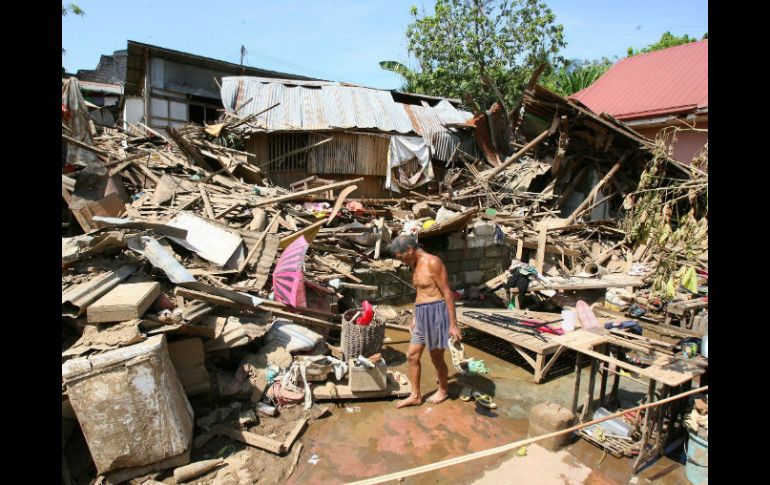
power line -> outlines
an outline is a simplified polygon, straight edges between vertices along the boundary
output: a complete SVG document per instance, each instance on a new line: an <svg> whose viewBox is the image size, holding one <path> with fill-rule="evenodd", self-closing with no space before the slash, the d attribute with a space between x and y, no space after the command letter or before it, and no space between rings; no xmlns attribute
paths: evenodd
<svg viewBox="0 0 770 485"><path fill-rule="evenodd" d="M339 76L320 70L311 68L290 62L260 52L252 51L254 50L248 52L250 52L261 58L263 58L271 62L289 67L293 69L297 69L318 74L331 80L341 80L346 82L350 82L349 80L343 79Z"/></svg>

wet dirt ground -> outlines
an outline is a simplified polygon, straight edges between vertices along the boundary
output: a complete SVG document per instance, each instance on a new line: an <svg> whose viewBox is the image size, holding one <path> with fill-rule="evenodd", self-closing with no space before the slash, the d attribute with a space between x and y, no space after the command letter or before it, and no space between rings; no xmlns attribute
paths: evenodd
<svg viewBox="0 0 770 485"><path fill-rule="evenodd" d="M304 445L298 465L287 484L328 484L343 483L395 472L502 445L527 437L529 411L536 404L549 400L570 408L574 383L573 362L568 354L563 357L565 364L556 367L554 377L539 385L534 384L523 360L505 342L466 329L465 356L485 360L489 373L482 376L453 376L450 358L445 356L450 370L450 399L441 404L395 409L395 400L349 401L333 409L332 416L316 422L306 430L301 439ZM402 483L425 484L497 484L501 483L578 484L653 483L646 479L674 465L672 469L653 482L663 484L687 483L683 466L665 456L633 477L630 458L619 459L604 453L601 449L581 439L576 439L560 452L551 452L535 444L528 447L526 457L509 452L407 478ZM405 353L408 346L409 332L387 330L392 342L385 345L384 355L391 369L407 372ZM493 396L498 406L497 410L488 410L459 399L459 393L465 384ZM644 388L639 384L622 382L619 397L625 406L631 406L644 395ZM424 395L435 389L436 376L426 352L422 359L422 391ZM588 369L583 369L582 383L587 382ZM312 455L318 456L315 465L307 462ZM491 350L495 355L482 351L477 346Z"/></svg>
<svg viewBox="0 0 770 485"><path fill-rule="evenodd" d="M222 485L258 483L317 484L338 484L387 474L499 446L527 438L529 412L535 404L551 401L571 408L574 379L574 354L565 352L544 383L534 384L527 364L507 343L467 328L464 332L465 355L486 361L488 374L479 376L454 376L449 356L444 356L450 371L450 399L441 404L395 409L396 399L316 403L313 410L321 406L330 408L331 413L311 421L297 441L303 443L298 464L289 478L285 478L293 460L297 442L288 455L282 457L221 437L215 438L193 453L193 461L230 455L225 466L188 483L199 485ZM582 439L574 438L568 446L555 453L534 443L526 448L526 457L508 452L406 478L402 484L455 484L494 485L512 483L547 485L581 484L594 485L634 483L687 484L683 466L680 462L681 447L670 457L662 457L633 477L631 458L615 458ZM405 353L408 347L409 332L388 329L383 354L391 370L407 372ZM296 420L305 415L300 406L282 411L281 419L260 418L260 424L251 431L281 440ZM458 399L464 385L494 396L498 409L488 410ZM619 397L624 408L634 406L645 395L645 386L622 379ZM424 396L436 388L436 375L426 352L422 359L422 391ZM70 466L77 483L92 483L93 467L80 467L75 460ZM81 436L81 449L71 445L69 455L88 456ZM168 471L152 476L159 481L174 483ZM588 368L584 368L581 375L582 391L588 380ZM661 475L652 482L647 477Z"/></svg>

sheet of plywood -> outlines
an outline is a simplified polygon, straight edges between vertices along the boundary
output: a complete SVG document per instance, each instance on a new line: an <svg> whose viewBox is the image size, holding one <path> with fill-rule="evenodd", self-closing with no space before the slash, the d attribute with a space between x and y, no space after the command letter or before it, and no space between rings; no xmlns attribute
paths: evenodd
<svg viewBox="0 0 770 485"><path fill-rule="evenodd" d="M186 239L170 238L175 242L195 252L201 257L223 267L242 244L241 236L225 229L220 225L188 213L182 212L173 218L167 225L188 230Z"/></svg>

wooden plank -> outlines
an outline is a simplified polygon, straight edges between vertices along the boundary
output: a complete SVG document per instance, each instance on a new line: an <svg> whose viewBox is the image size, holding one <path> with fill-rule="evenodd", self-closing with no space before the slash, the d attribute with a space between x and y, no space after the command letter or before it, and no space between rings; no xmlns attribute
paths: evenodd
<svg viewBox="0 0 770 485"><path fill-rule="evenodd" d="M284 452L288 452L297 438L304 428L307 423L308 419L302 418L304 419L300 419L290 433L286 438L283 443Z"/></svg>
<svg viewBox="0 0 770 485"><path fill-rule="evenodd" d="M265 307L256 307L243 303L236 302L227 298L198 291L177 287L174 291L176 295L207 302L213 304L241 310L259 310L272 312L274 315L283 316L296 323L311 325L327 328L340 329L341 325L286 311L275 308Z"/></svg>
<svg viewBox="0 0 770 485"><path fill-rule="evenodd" d="M527 354L523 351L517 345L513 345L513 347L529 364L533 369L533 370L537 371L536 365L534 360Z"/></svg>
<svg viewBox="0 0 770 485"><path fill-rule="evenodd" d="M539 274L543 274L543 268L545 253L545 249L547 238L547 234L548 228L545 224L540 228L537 248L535 266Z"/></svg>
<svg viewBox="0 0 770 485"><path fill-rule="evenodd" d="M159 282L145 282L141 283L132 283L120 284L87 308L87 323L120 322L140 318L160 294L161 288Z"/></svg>
<svg viewBox="0 0 770 485"><path fill-rule="evenodd" d="M524 155L550 135L554 133L558 125L558 117L555 117L550 127L524 146L524 147L508 158L502 163L489 172L482 174L482 178L485 180L490 180L502 171Z"/></svg>
<svg viewBox="0 0 770 485"><path fill-rule="evenodd" d="M285 237L281 239L279 244L279 248L284 249L289 246L292 242L301 236L304 236L307 242L310 243L314 240L320 228L326 221L326 219L322 219L298 231L291 235Z"/></svg>
<svg viewBox="0 0 770 485"><path fill-rule="evenodd" d="M515 259L521 261L521 260L523 253L523 248L525 243L525 239L517 239L516 248L516 252ZM537 245L535 242L535 247L536 249Z"/></svg>
<svg viewBox="0 0 770 485"><path fill-rule="evenodd" d="M457 317L458 323L471 327L483 332L494 336L520 347L538 353L544 353L550 350L555 350L560 345L552 341L553 336L549 334L541 334L545 340L544 341L530 335L514 331L495 325L479 321L464 315L465 309L457 308ZM467 311L476 311L479 309L467 309ZM497 313L506 314L501 312L494 312Z"/></svg>
<svg viewBox="0 0 770 485"><path fill-rule="evenodd" d="M227 437L246 444L280 455L285 451L284 443L262 436L249 432L231 428L219 424L212 426L211 431L218 435Z"/></svg>
<svg viewBox="0 0 770 485"><path fill-rule="evenodd" d="M348 195L358 189L358 185L351 185L353 186L347 187L340 192L330 215L327 220L326 224L328 225L336 216L341 207Z"/></svg>
<svg viewBox="0 0 770 485"><path fill-rule="evenodd" d="M318 263L325 267L332 269L332 270L341 274L357 283L363 283L363 280L362 280L351 273L339 268L332 266L331 264L327 263L317 255L313 255L313 261Z"/></svg>
<svg viewBox="0 0 770 485"><path fill-rule="evenodd" d="M582 256L582 252L572 249L566 248L562 248L558 246L546 243L545 248L545 252L555 254L573 257L578 257ZM523 248L532 249L538 249L538 241L530 239L508 238L508 242L512 244L515 241L517 245L517 255L516 259L521 260L521 255L518 249L518 245L521 244Z"/></svg>
<svg viewBox="0 0 770 485"><path fill-rule="evenodd" d="M212 208L211 203L205 188L203 184L199 182L198 186L200 194L204 204L205 211L209 219L216 219Z"/></svg>
<svg viewBox="0 0 770 485"><path fill-rule="evenodd" d="M577 352L575 362L575 378L573 390L573 398L571 410L574 415L577 411L577 408L581 376L581 367L580 358L581 354Z"/></svg>
<svg viewBox="0 0 770 485"><path fill-rule="evenodd" d="M217 215L216 215L214 219L219 219L228 214L237 208L245 203L241 201L237 201L232 204L225 209Z"/></svg>
<svg viewBox="0 0 770 485"><path fill-rule="evenodd" d="M364 180L363 176L351 180L339 182L297 192L267 199L256 203L253 207L261 207L265 205L292 200L299 198L324 192L335 189L342 188L355 184Z"/></svg>
<svg viewBox="0 0 770 485"><path fill-rule="evenodd" d="M703 370L693 364L686 363L668 356L661 357L654 362L652 366L645 368L638 367L592 350L583 346L565 342L564 345L576 351L591 357L597 358L607 363L633 372L649 379L652 379L673 387L689 382L697 376L702 374Z"/></svg>
<svg viewBox="0 0 770 485"><path fill-rule="evenodd" d="M626 152L621 158L593 188L586 198L573 212L564 222L563 226L567 226L573 223L582 213L587 207L591 205L601 187L610 179L611 179L620 168L623 162L626 158L629 152Z"/></svg>
<svg viewBox="0 0 770 485"><path fill-rule="evenodd" d="M268 233L270 233L277 223L278 222L279 214L275 214L272 219L266 230L262 234L249 251L248 255L241 264L238 269L238 274L242 273L259 250L261 248L262 242Z"/></svg>
<svg viewBox="0 0 770 485"><path fill-rule="evenodd" d="M559 346L558 348L549 361L543 368L541 372L541 379L544 378L559 357L563 352L565 348L564 346Z"/></svg>

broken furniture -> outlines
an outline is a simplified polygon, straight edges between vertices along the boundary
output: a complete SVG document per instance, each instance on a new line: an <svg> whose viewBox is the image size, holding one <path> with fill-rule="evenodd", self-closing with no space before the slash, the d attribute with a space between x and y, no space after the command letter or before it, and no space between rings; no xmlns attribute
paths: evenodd
<svg viewBox="0 0 770 485"><path fill-rule="evenodd" d="M666 308L666 317L663 325L669 326L678 329L683 329L690 330L697 333L701 337L708 332L708 321L707 312L705 316L700 315L702 310L708 308L708 300L701 298L697 299L675 302L668 304Z"/></svg>
<svg viewBox="0 0 770 485"><path fill-rule="evenodd" d="M292 192L297 192L310 189L321 187L335 182L335 180L323 179L315 175L289 184L290 188ZM333 192L330 190L326 192L319 194L322 198L333 199Z"/></svg>
<svg viewBox="0 0 770 485"><path fill-rule="evenodd" d="M457 307L456 312L458 324L470 327L508 342L524 359L534 369L533 381L538 384L543 380L563 351L562 346L554 341L555 335L544 333L535 336L530 329L518 330L514 328L507 328L482 321L465 315L468 313L476 312L484 314L498 314L512 317L527 318L534 318L546 321L551 321L561 317L557 314L529 311L494 309L466 308ZM561 323L554 323L551 327L560 328Z"/></svg>
<svg viewBox="0 0 770 485"><path fill-rule="evenodd" d="M655 349L653 345L646 345L615 337L612 330L601 329L579 330L552 338L555 344L576 351L575 382L572 406L573 414L578 410L581 370L581 357L586 356L590 359L591 367L588 387L583 408L579 416L581 422L591 418L596 402L594 398L597 372L601 371L601 380L599 388L599 405L603 404L606 396L617 402L620 375L634 379L628 372L646 380L648 387L646 399L648 404L689 389L694 381L704 374L703 358L685 359L671 352L667 353ZM675 422L683 418L683 402L675 402L649 409L645 414L641 429L641 437L637 442L612 438L602 442L583 430L579 434L588 440L615 453L629 455L638 450L639 454L634 463L633 468L635 473L649 460L663 454ZM645 368L620 360L624 352L648 350L653 359L651 365ZM610 372L615 375L611 393L607 396L607 379ZM669 422L664 422L665 415L670 417ZM662 385L656 394L656 386ZM615 371L608 366L615 366Z"/></svg>

